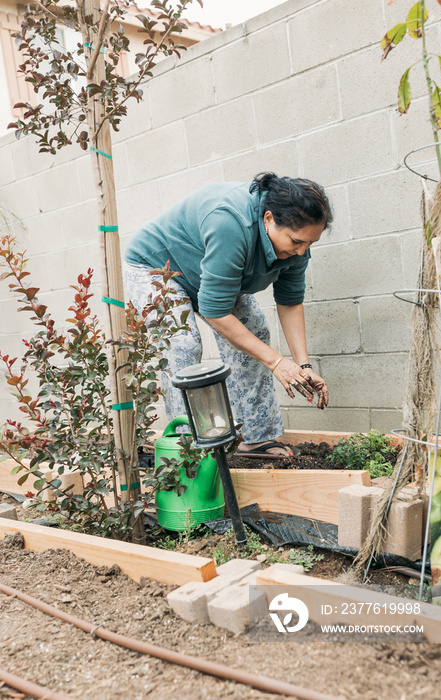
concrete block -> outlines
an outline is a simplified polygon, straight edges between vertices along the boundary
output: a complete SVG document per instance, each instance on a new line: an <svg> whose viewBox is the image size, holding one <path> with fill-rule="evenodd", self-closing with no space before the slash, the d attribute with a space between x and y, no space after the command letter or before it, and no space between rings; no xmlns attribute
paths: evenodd
<svg viewBox="0 0 441 700"><path fill-rule="evenodd" d="M360 351L361 343L357 303L349 301L335 302L311 303L305 304L305 320L307 332L309 354L335 354L356 353ZM289 356L289 350L286 341L281 332L281 353Z"/></svg>
<svg viewBox="0 0 441 700"><path fill-rule="evenodd" d="M303 565L279 563L271 565L271 570L278 571L282 571L288 574L303 574L305 573ZM257 579L257 573L256 576Z"/></svg>
<svg viewBox="0 0 441 700"><path fill-rule="evenodd" d="M218 627L228 630L235 634L240 634L246 631L250 623L256 621L268 613L268 606L265 591L258 589L254 589L250 592L249 586L239 584L227 588L218 593L207 605L208 616L211 623ZM250 601L252 605L252 620L250 620Z"/></svg>
<svg viewBox="0 0 441 700"><path fill-rule="evenodd" d="M332 407L333 395L331 390L330 398L331 406L322 411L307 406L303 409L300 405L300 397L293 402L294 405L285 412L287 413L285 427L290 429L305 430L317 430L359 432L368 432L370 428L369 409L341 409Z"/></svg>
<svg viewBox="0 0 441 700"><path fill-rule="evenodd" d="M260 563L249 560L231 560L217 569L219 575L214 579L206 583L196 582L190 582L170 593L167 597L168 603L175 613L184 619L191 622L208 622L209 618L208 614L207 605L219 592L225 588L229 588L240 581L241 579L260 568Z"/></svg>
<svg viewBox="0 0 441 700"><path fill-rule="evenodd" d="M351 118L360 114L392 106L396 108L398 86L405 66L409 66L421 59L421 47L418 42L407 39L400 44L400 60L389 59L386 64L380 60L382 53L379 44L379 38L385 34L384 30L372 48L348 56L337 64L343 112L343 118ZM424 72L417 69L410 73L413 100L424 94L426 89ZM437 51L437 42L435 36L434 27L427 30L427 43L433 47L429 51ZM395 25L387 22L387 30ZM399 21L405 21L403 17Z"/></svg>
<svg viewBox="0 0 441 700"><path fill-rule="evenodd" d="M404 275L404 283L402 288L407 288L414 289L419 287L419 276L421 257L421 248L423 239L422 226L417 230L404 234L400 237ZM413 299L412 293L405 298Z"/></svg>
<svg viewBox="0 0 441 700"><path fill-rule="evenodd" d="M211 57L201 57L198 61L180 65L179 62L177 68L159 76L150 81L148 89L153 123L154 128L201 111L215 104L215 93L211 65Z"/></svg>
<svg viewBox="0 0 441 700"><path fill-rule="evenodd" d="M401 250L399 237L394 236L385 237L347 243L340 243L330 246L321 246L313 249L309 265L311 269L313 280L313 300L324 300L365 296L390 293L397 289L403 288L403 277L401 263Z"/></svg>
<svg viewBox="0 0 441 700"><path fill-rule="evenodd" d="M140 134L144 133L152 128L152 120L149 101L145 83L140 86L144 91L144 99L138 103L133 100L127 101L127 115L121 121L118 132L111 131L112 141L113 144L124 142Z"/></svg>
<svg viewBox="0 0 441 700"><path fill-rule="evenodd" d="M30 135L15 141L12 147L13 164L15 179L18 180L31 177L30 176L49 169L53 167L56 161L56 156L45 153L39 153L39 148L36 140L34 136Z"/></svg>
<svg viewBox="0 0 441 700"><path fill-rule="evenodd" d="M156 218L164 209L161 205L158 182L154 181L146 182L117 191L117 201L119 228L120 235L131 234L152 219Z"/></svg>
<svg viewBox="0 0 441 700"><path fill-rule="evenodd" d="M18 313L18 309L20 304L19 300L15 298L10 298L2 301L0 306L1 310L2 325L4 329L8 334L17 333L21 330L30 327L30 323L23 313ZM1 349L6 353L6 344L4 343ZM9 350L7 350L8 354L11 354ZM22 352L24 348L20 348Z"/></svg>
<svg viewBox="0 0 441 700"><path fill-rule="evenodd" d="M36 191L35 178L29 178L25 183L17 182L2 187L2 203L9 212L20 219L25 220L40 213L39 203Z"/></svg>
<svg viewBox="0 0 441 700"><path fill-rule="evenodd" d="M393 502L390 508L386 526L387 534L382 541L380 547L381 551L399 555L412 560L420 559L421 554L423 513L423 499L412 500L415 496L410 492L402 491ZM339 545L360 548L366 538L370 525L375 514L378 502L384 493L384 489L375 486L367 487L354 485L340 490L339 495L339 512L338 541Z"/></svg>
<svg viewBox="0 0 441 700"><path fill-rule="evenodd" d="M152 180L165 175L185 169L188 165L183 122L177 122L161 128L145 133L126 142L127 156L130 166L130 184L136 184Z"/></svg>
<svg viewBox="0 0 441 700"><path fill-rule="evenodd" d="M287 37L285 24L281 23L268 26L260 32L247 35L240 41L228 45L216 52L212 56L217 101L222 102L235 98L280 80L287 78L291 72Z"/></svg>
<svg viewBox="0 0 441 700"><path fill-rule="evenodd" d="M326 193L330 202L334 218L331 228L325 231L322 235L319 241L313 244L313 248L312 253L318 246L327 245L331 245L338 242L347 241L352 237L352 228L347 187L345 184L326 188Z"/></svg>
<svg viewBox="0 0 441 700"><path fill-rule="evenodd" d="M259 562L253 560L241 559L232 559L225 563L215 568L216 569L218 576L232 576L242 578L262 568Z"/></svg>
<svg viewBox="0 0 441 700"><path fill-rule="evenodd" d="M387 112L380 112L375 114L340 123L299 138L299 154L305 177L320 182L323 186L339 184L363 176L368 176L394 168L396 164L390 131L389 118ZM326 152L326 159L322 156Z"/></svg>
<svg viewBox="0 0 441 700"><path fill-rule="evenodd" d="M370 178L366 180L349 183L348 190L352 224L353 237L358 238L403 230L418 227L420 223L420 206L421 192L415 181L415 175L406 170ZM367 208L367 202L375 202L375 206ZM397 206L391 206L391 202L396 202Z"/></svg>
<svg viewBox="0 0 441 700"><path fill-rule="evenodd" d="M82 203L89 200L95 201L96 193L93 177L92 156L89 152L84 157L80 158L76 161L76 165L80 190L81 199ZM115 161L113 161L114 167L115 165Z"/></svg>
<svg viewBox="0 0 441 700"><path fill-rule="evenodd" d="M91 199L66 208L59 212L62 220L61 230L63 235L59 237L64 241L63 248L69 247L74 243L79 246L83 244L94 244L97 238L98 216L98 208L95 199Z"/></svg>
<svg viewBox="0 0 441 700"><path fill-rule="evenodd" d="M17 513L15 507L7 503L4 503L0 504L0 517L14 520L18 520Z"/></svg>
<svg viewBox="0 0 441 700"><path fill-rule="evenodd" d="M196 165L252 148L255 144L256 140L253 110L251 98L244 98L230 103L224 104L188 118L185 123L190 164Z"/></svg>
<svg viewBox="0 0 441 700"><path fill-rule="evenodd" d="M369 429L374 428L383 433L390 433L392 429L395 429L401 427L403 417L401 411L388 409L372 409L370 412L370 424Z"/></svg>
<svg viewBox="0 0 441 700"><path fill-rule="evenodd" d="M398 163L402 164L407 153L421 146L433 143L432 127L430 121L430 116L428 111L427 98L413 100L409 112L405 115L400 115L395 109L391 115L393 132L395 136ZM412 167L432 161L435 165L436 161L435 147L431 147L418 152L412 155L409 159L409 163ZM435 172L433 166L423 166L422 173L438 178L440 173L437 169Z"/></svg>
<svg viewBox="0 0 441 700"><path fill-rule="evenodd" d="M401 406L404 390L407 355L390 353L385 355L380 354L372 355L355 356L323 357L320 363L322 374L326 379L332 402L332 406L346 408L393 408L397 410Z"/></svg>
<svg viewBox="0 0 441 700"><path fill-rule="evenodd" d="M298 13L305 8L314 4L317 0L296 0L295 4L287 2L283 2L279 5L277 5L246 21L245 28L248 33L267 27L269 24L289 18Z"/></svg>
<svg viewBox="0 0 441 700"><path fill-rule="evenodd" d="M266 289L262 291L255 294L256 299L266 314L266 308L274 308L275 304L273 296L273 290L272 285Z"/></svg>
<svg viewBox="0 0 441 700"><path fill-rule="evenodd" d="M422 501L422 527L421 542L424 543L427 521L429 514L428 505L429 507L429 486L427 483L419 496ZM411 484L407 485L409 486L404 487L401 491L399 495L402 500L409 500L413 499L418 496L418 487ZM430 526L429 529L429 537L428 541L430 542Z"/></svg>
<svg viewBox="0 0 441 700"><path fill-rule="evenodd" d="M195 191L210 183L221 182L225 180L221 161L207 164L200 167L189 169L177 174L159 180L160 201L162 210L166 209ZM231 178L238 180L241 178Z"/></svg>
<svg viewBox="0 0 441 700"><path fill-rule="evenodd" d="M202 56L210 55L219 49L233 42L242 40L246 30L244 24L237 24L227 29L193 45L183 52L179 60L179 64L185 64L194 61ZM171 59L166 59L166 61L162 61L154 68L153 73L156 76L160 68Z"/></svg>
<svg viewBox="0 0 441 700"><path fill-rule="evenodd" d="M66 248L63 250L37 257L32 260L32 268L34 272L34 282L44 290L44 292L59 290L63 289L76 282L77 275L81 272L85 272L90 267L95 270L99 270L98 259L98 247L96 240L88 244L72 248ZM42 303L47 304L51 311L59 306L57 297L53 297L51 306L49 297L44 298L40 294ZM98 273L95 273L95 280L98 280Z"/></svg>
<svg viewBox="0 0 441 700"><path fill-rule="evenodd" d="M336 121L340 118L340 110L337 77L335 67L331 65L292 78L260 92L254 98L259 139L259 143L268 143L300 134Z"/></svg>
<svg viewBox="0 0 441 700"><path fill-rule="evenodd" d="M375 0L363 6L362 11L357 0L329 0L328 2L316 4L298 15L294 16L289 22L289 35L294 69L299 72L334 59L373 44L377 46L384 33L382 5L380 0ZM363 26L363 32L359 32L361 21Z"/></svg>
<svg viewBox="0 0 441 700"><path fill-rule="evenodd" d="M115 185L117 190L128 187L130 182L129 167L125 143L116 143L113 148L113 161L115 180Z"/></svg>
<svg viewBox="0 0 441 700"><path fill-rule="evenodd" d="M84 482L82 474L78 472L65 471L64 474L58 475L58 477L61 481L61 486L60 484L59 489L63 491L68 491L72 495L82 495L84 488ZM55 474L56 479L58 474Z"/></svg>
<svg viewBox="0 0 441 700"><path fill-rule="evenodd" d="M27 220L27 235L24 244L30 257L40 254L62 249L67 244L63 234L63 219L67 210L61 212L56 210L43 214L39 214ZM82 228L77 228L74 235L80 235L82 232ZM77 205L80 207L84 205Z"/></svg>
<svg viewBox="0 0 441 700"><path fill-rule="evenodd" d="M295 140L289 140L279 143L275 143L269 146L263 147L256 147L251 151L223 160L224 177L226 181L251 181L257 173L265 171L272 171L280 176L287 175L291 177L296 177L300 176L298 161L297 146Z"/></svg>
<svg viewBox="0 0 441 700"><path fill-rule="evenodd" d="M360 549L365 541L368 532L371 519L372 497L374 494L381 495L383 490L376 487L368 487L356 484L340 489L339 494L338 544L341 546L351 547Z"/></svg>
<svg viewBox="0 0 441 700"><path fill-rule="evenodd" d="M411 560L417 560L421 557L422 535L423 511L423 500L419 499L411 501L398 499L392 503L389 513L387 523L387 535L384 539L381 545L382 551L403 556ZM376 503L379 496L373 495L373 507Z"/></svg>
<svg viewBox="0 0 441 700"><path fill-rule="evenodd" d="M0 187L10 184L14 181L15 177L14 173L14 169L12 155L12 150L10 145L4 145L0 150L0 161L1 165L0 172Z"/></svg>
<svg viewBox="0 0 441 700"><path fill-rule="evenodd" d="M362 347L365 352L393 352L408 351L410 339L410 317L412 310L411 306L389 295L384 297L374 297L363 299L359 302L361 322Z"/></svg>
<svg viewBox="0 0 441 700"><path fill-rule="evenodd" d="M72 167L72 163L68 163L49 170L36 176L35 181L39 207L40 211L44 212L60 208L74 204L81 201L80 191L76 168Z"/></svg>

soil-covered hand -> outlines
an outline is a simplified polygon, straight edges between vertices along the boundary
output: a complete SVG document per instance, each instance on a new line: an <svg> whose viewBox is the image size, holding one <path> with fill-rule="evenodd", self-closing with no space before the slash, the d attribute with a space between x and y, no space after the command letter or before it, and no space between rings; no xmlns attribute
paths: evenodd
<svg viewBox="0 0 441 700"><path fill-rule="evenodd" d="M304 368L303 372L307 374L309 378L309 382L313 387L318 396L318 400L317 407L320 409L324 409L328 404L328 390L326 385L325 380L318 375L310 368Z"/></svg>
<svg viewBox="0 0 441 700"><path fill-rule="evenodd" d="M274 375L281 383L291 398L294 398L294 389L308 399L312 399L315 389L306 370L302 370L300 366L288 358L284 358L278 365L274 371Z"/></svg>

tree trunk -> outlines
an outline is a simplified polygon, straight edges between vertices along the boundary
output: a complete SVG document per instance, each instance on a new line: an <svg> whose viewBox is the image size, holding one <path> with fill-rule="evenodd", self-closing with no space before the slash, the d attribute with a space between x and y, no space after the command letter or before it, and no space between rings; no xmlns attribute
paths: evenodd
<svg viewBox="0 0 441 700"><path fill-rule="evenodd" d="M109 121L103 121L105 113L105 103L99 101L101 95L88 95L88 120L90 146L97 150L91 153L98 208L99 241L102 295L106 299L124 302L120 246L116 205L116 197L110 128ZM131 408L113 410L114 435L122 502L136 501L140 496L140 487L133 488L131 483L136 483L131 472L131 457L134 438L134 414ZM114 347L109 346L108 353L110 382L112 402L113 406L120 406L132 402L132 396L122 380L122 372L116 372L116 367L127 359L126 351L119 352L117 357ZM96 43L100 41L98 35L93 33L84 18L89 15L93 17L94 22L98 22L100 17L99 4L91 0L85 0L79 12L83 42L90 45L85 50L86 65L90 66ZM106 338L117 340L126 328L126 322L124 306L104 302L105 328ZM105 78L104 54L100 52L87 83L100 84ZM131 525L133 541L138 542L145 540L144 522L141 515L135 523L132 515ZM135 450L134 459L137 464L137 454Z"/></svg>

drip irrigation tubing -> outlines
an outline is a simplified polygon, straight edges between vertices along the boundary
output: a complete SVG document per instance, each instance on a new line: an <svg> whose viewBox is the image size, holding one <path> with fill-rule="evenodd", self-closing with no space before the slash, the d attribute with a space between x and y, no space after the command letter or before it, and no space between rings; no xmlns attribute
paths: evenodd
<svg viewBox="0 0 441 700"><path fill-rule="evenodd" d="M298 700L347 700L342 696L333 696L307 689L288 683L237 669L202 658L176 652L110 631L100 625L83 620L61 610L29 595L0 583L0 592L18 599L53 617L58 618L71 624L94 636L132 650L158 658L168 662L187 667L222 679L235 681L271 693L298 698Z"/></svg>
<svg viewBox="0 0 441 700"><path fill-rule="evenodd" d="M2 681L11 687L34 697L46 700L72 700L72 696L56 692L35 683L19 677L0 668L0 681Z"/></svg>

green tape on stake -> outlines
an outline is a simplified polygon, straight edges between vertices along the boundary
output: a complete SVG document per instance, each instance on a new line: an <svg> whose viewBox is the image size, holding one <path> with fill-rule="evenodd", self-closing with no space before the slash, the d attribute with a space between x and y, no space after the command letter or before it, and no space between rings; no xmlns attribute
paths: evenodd
<svg viewBox="0 0 441 700"><path fill-rule="evenodd" d="M118 231L118 226L98 226L98 230L101 231Z"/></svg>
<svg viewBox="0 0 441 700"><path fill-rule="evenodd" d="M133 409L134 407L133 403L134 402L130 401L128 402L117 404L112 405L113 410L122 410Z"/></svg>
<svg viewBox="0 0 441 700"><path fill-rule="evenodd" d="M124 308L125 305L124 302L107 297L103 296L101 300L106 303L109 304L114 305L119 307Z"/></svg>
<svg viewBox="0 0 441 700"><path fill-rule="evenodd" d="M141 485L140 482L136 482L131 484L130 489L140 488ZM122 491L126 491L128 490L128 486L126 483L124 486L124 484L120 486L121 490Z"/></svg>
<svg viewBox="0 0 441 700"><path fill-rule="evenodd" d="M112 159L112 155L105 153L101 151L100 150L93 147L90 147L90 151L93 151L101 155L110 159Z"/></svg>
<svg viewBox="0 0 441 700"><path fill-rule="evenodd" d="M83 47L89 48L91 47L90 43L86 42L87 43L83 43ZM102 53L105 53L107 48L108 47L104 47L100 49L101 54ZM92 44L92 49L95 49L95 45Z"/></svg>

